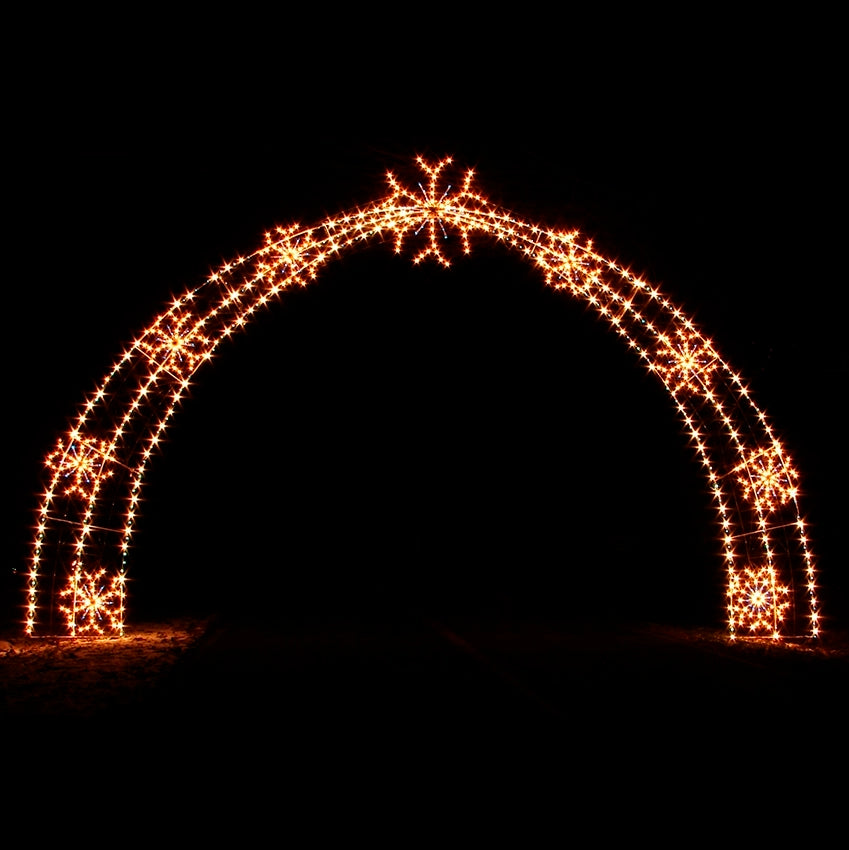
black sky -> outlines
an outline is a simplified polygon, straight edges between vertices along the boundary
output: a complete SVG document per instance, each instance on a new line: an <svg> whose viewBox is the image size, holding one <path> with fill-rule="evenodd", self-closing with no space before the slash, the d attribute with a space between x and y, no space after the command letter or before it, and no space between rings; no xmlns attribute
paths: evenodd
<svg viewBox="0 0 849 850"><path fill-rule="evenodd" d="M41 458L83 395L97 383L125 342L153 317L167 297L197 284L220 262L257 248L267 228L296 221L308 224L381 195L385 169L401 169L418 152L475 167L485 193L528 219L584 231L601 250L661 286L703 325L727 360L746 376L802 470L805 501L824 575L824 607L845 616L843 455L839 400L849 376L840 320L845 301L831 200L843 173L828 103L787 56L767 50L749 63L727 43L735 62L720 75L676 52L649 70L623 66L613 82L589 84L577 64L537 70L543 85L520 87L503 61L488 84L470 76L465 91L424 75L412 91L361 69L358 83L328 91L319 77L299 86L241 87L219 69L154 83L137 74L119 99L104 69L57 85L39 104L22 107L10 248L15 257L13 326L6 336L12 443L12 505L3 550L10 572L26 553ZM254 563L283 590L391 585L393 594L411 597L511 596L599 600L613 575L624 591L610 602L615 616L635 594L646 605L666 585L654 617L685 601L683 619L711 621L721 603L721 581L706 499L665 395L581 306L544 289L536 273L509 256L480 243L451 270L415 268L380 245L337 262L312 288L286 298L211 367L170 432L170 445L152 471L135 577L144 603L169 592L186 601L196 575L223 587Z"/></svg>

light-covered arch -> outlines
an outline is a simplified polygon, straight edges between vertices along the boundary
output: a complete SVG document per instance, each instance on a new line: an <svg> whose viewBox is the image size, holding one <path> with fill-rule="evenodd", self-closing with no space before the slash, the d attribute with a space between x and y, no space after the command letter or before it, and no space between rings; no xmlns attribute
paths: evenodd
<svg viewBox="0 0 849 850"><path fill-rule="evenodd" d="M213 357L220 344L247 326L256 312L274 302L288 288L308 285L334 257L379 240L391 240L397 254L410 247L416 264L430 259L448 268L450 248L469 254L473 237L486 237L516 252L539 269L547 285L582 300L597 313L668 390L707 477L719 530L719 545L726 578L727 624L730 636L817 636L819 628L814 562L799 504L799 474L763 412L754 403L743 380L720 356L713 343L687 315L656 288L599 254L575 232L554 231L522 220L492 204L475 189L471 170L450 185L451 158L432 164L418 158L423 180L411 189L390 173L388 193L379 201L303 228L295 224L268 232L260 250L223 265L202 284L175 299L129 345L45 458L47 482L39 505L28 580L26 626L27 634L122 634L124 626L129 556L139 517L145 473L199 368Z"/></svg>

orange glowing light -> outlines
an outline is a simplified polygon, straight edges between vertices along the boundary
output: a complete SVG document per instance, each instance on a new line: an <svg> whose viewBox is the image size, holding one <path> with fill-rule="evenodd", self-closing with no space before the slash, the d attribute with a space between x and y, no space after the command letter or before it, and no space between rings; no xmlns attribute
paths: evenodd
<svg viewBox="0 0 849 850"><path fill-rule="evenodd" d="M414 244L412 262L431 261L448 268L454 255L470 254L473 237L485 238L516 252L541 271L544 284L586 304L667 388L705 474L716 514L719 546L726 577L727 620L730 636L818 635L821 618L816 593L816 569L800 508L799 475L740 376L733 372L701 329L660 291L600 254L576 231L555 231L520 219L474 190L474 171L468 170L451 183L452 159L431 163L418 157L419 180L405 182L388 173L389 193L373 204L330 217L309 228L292 225L271 230L256 253L226 263L201 284L173 301L126 349L46 457L47 480L38 510L27 588L26 632L41 633L59 619L68 634L121 634L124 624L126 576L148 463L162 445L167 428L199 369L214 358L216 348L291 287L308 285L332 259L390 235L397 254ZM43 616L47 609L63 616Z"/></svg>

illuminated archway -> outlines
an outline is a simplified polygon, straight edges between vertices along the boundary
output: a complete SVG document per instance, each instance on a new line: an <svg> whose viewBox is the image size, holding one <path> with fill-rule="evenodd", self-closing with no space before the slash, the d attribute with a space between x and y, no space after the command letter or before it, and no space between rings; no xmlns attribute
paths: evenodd
<svg viewBox="0 0 849 850"><path fill-rule="evenodd" d="M448 268L450 246L469 254L472 236L485 236L515 251L539 269L547 285L580 299L590 306L665 385L705 470L716 514L726 581L728 630L731 636L817 636L819 629L814 563L799 505L799 475L763 412L753 402L741 377L720 357L713 344L684 312L654 287L601 256L575 232L558 232L520 220L474 190L471 170L461 176L457 187L445 182L452 160L432 164L417 160L425 180L412 190L389 173L389 193L381 200L305 228L294 225L269 232L261 249L224 265L199 286L182 294L132 341L46 457L47 482L38 511L27 589L26 633L121 634L124 627L128 558L139 515L145 472L195 374L224 340L248 324L256 311L272 303L287 288L307 285L330 260L348 251L388 236L399 254L412 242L414 264L430 259Z"/></svg>

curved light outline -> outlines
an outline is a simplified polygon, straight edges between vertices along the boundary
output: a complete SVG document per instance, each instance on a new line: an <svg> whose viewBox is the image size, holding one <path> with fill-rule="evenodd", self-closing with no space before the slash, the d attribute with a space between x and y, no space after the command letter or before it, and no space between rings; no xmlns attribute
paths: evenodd
<svg viewBox="0 0 849 850"><path fill-rule="evenodd" d="M416 159L426 181L412 190L388 173L389 195L366 207L330 217L311 227L279 227L265 235L265 244L256 252L223 265L199 286L176 298L127 348L45 460L49 480L41 498L29 572L25 626L27 634L57 633L57 622L68 635L123 633L128 557L139 514L142 487L149 460L157 451L172 417L189 390L194 375L223 341L247 326L254 313L276 301L285 289L310 283L326 263L347 251L390 236L397 254L411 241L418 244L413 263L431 259L446 267L452 263L442 248L457 243L462 253L471 253L471 236L485 236L517 252L541 270L545 284L584 300L665 385L702 463L716 511L726 578L727 625L730 636L818 636L819 620L814 561L799 506L799 475L763 412L755 405L746 386L687 315L654 287L599 254L575 232L554 231L523 221L473 190L473 171L465 172L457 188L443 182L452 159L433 164ZM49 577L51 600L43 617L40 584Z"/></svg>

